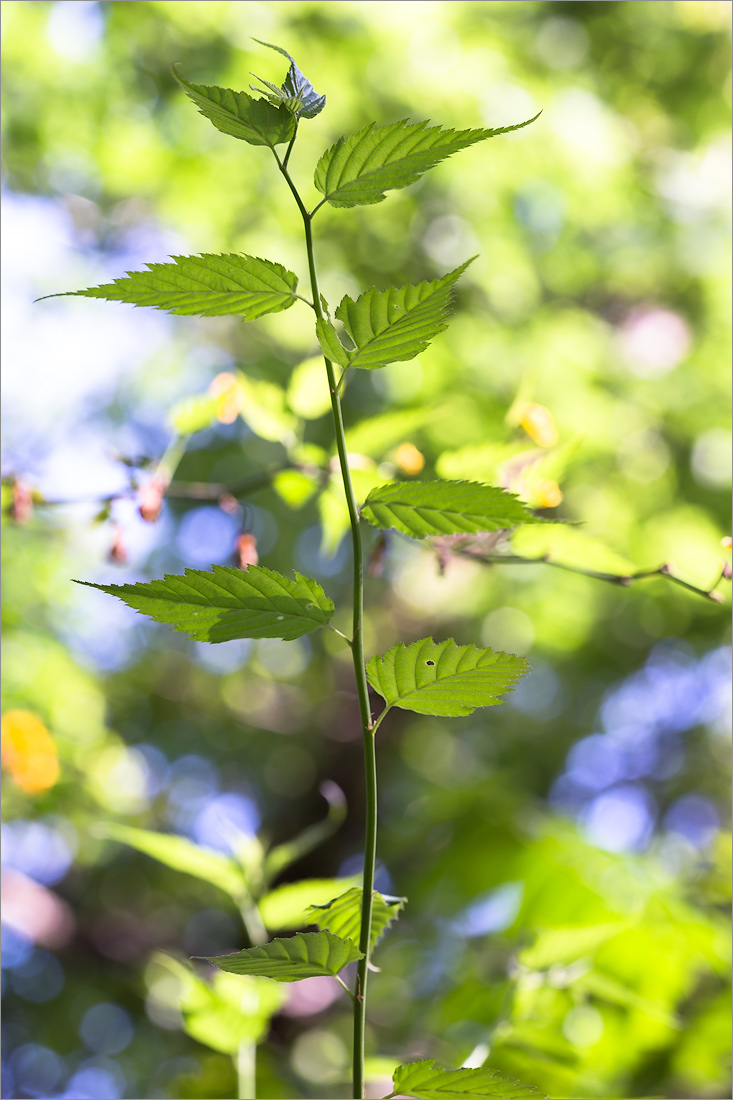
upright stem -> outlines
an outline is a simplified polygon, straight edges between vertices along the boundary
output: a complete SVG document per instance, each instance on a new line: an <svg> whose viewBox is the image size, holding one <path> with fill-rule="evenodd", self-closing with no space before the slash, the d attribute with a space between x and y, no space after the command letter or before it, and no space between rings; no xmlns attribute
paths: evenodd
<svg viewBox="0 0 733 1100"><path fill-rule="evenodd" d="M363 1100L365 1083L364 1076L365 1034L368 970L377 838L377 782L374 732L368 694L363 641L363 549L359 514L349 469L341 404L333 363L324 356L329 387L337 450L350 521L353 555L353 633L351 647L362 729L365 770L366 806L365 840L362 901L359 949L364 954L358 965L354 1010L353 1072L353 1093L355 1100ZM276 155L280 169L293 195L303 218L313 303L317 317L321 319L323 315L314 255L312 228L312 214L307 211L287 170L286 162L280 162Z"/></svg>
<svg viewBox="0 0 733 1100"><path fill-rule="evenodd" d="M237 1093L239 1100L255 1100L256 1094L256 1044L249 1040L242 1040L239 1044L235 1061L236 1066L238 1086Z"/></svg>

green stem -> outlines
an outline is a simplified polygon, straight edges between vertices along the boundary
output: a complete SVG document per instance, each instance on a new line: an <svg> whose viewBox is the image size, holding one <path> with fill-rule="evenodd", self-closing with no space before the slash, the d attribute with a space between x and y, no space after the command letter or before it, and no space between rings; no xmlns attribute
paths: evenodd
<svg viewBox="0 0 733 1100"><path fill-rule="evenodd" d="M359 514L349 469L341 404L333 364L328 358L324 357L329 387L337 450L350 522L353 553L353 611L352 654L362 729L365 769L366 807L365 840L361 919L359 948L363 956L358 965L354 1008L353 1093L355 1100L364 1100L364 1070L367 987L377 836L377 783L375 745L366 674L363 639L363 548ZM276 156L279 167L292 193L303 219L312 295L317 318L321 319L323 315L314 255L311 214L306 209L284 163Z"/></svg>
<svg viewBox="0 0 733 1100"><path fill-rule="evenodd" d="M242 1040L239 1044L235 1061L238 1085L237 1094L239 1100L255 1100L256 1096L256 1045L250 1040Z"/></svg>

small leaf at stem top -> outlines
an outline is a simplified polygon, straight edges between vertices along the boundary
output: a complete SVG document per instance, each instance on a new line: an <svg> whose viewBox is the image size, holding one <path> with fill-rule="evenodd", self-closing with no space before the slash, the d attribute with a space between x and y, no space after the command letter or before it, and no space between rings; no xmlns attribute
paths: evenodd
<svg viewBox="0 0 733 1100"><path fill-rule="evenodd" d="M327 96L318 94L287 51L280 47L257 39L253 40L279 53L290 61L290 67L284 82L280 87L257 77L270 91L265 93L267 99L274 105L281 104L297 118L312 118L319 114L325 106ZM260 91L253 86L252 90Z"/></svg>

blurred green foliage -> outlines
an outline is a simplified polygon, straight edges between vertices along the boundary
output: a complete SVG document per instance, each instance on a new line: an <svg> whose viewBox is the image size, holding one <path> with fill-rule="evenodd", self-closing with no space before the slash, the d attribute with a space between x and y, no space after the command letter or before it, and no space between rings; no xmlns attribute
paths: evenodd
<svg viewBox="0 0 733 1100"><path fill-rule="evenodd" d="M465 151L375 208L320 212L317 241L325 297L439 276L477 251L448 330L417 360L351 378L344 401L362 495L393 473L483 478L539 442L510 410L533 403L549 411L559 438L539 474L564 494L545 514L576 521L606 548L601 570L671 563L689 582L707 589L720 574L728 516L729 254L730 5L706 0L618 2L177 2L4 3L3 179L9 212L18 196L43 196L74 240L64 270L30 264L29 298L104 281L132 253L137 267L175 252L246 250L306 274L297 213L266 152L228 140L197 115L168 71L175 61L187 79L247 89L251 67L279 81L282 64L250 39L283 44L329 102L302 131L290 167L307 194L315 161L332 140L371 121L430 118L444 126L502 126L544 111L533 127ZM368 654L428 633L527 654L534 672L505 705L453 722L394 712L379 732L382 888L410 901L377 950L369 1033L374 1097L388 1092L392 1064L409 1057L492 1065L556 1097L727 1096L730 1042L727 919L730 844L727 821L728 751L710 672L728 635L721 608L656 578L622 588L540 565L490 567L454 556L441 574L430 551L394 535L368 588ZM156 529L112 503L31 509L15 484L15 521L5 525L5 713L10 747L3 779L9 850L4 918L15 932L31 905L38 951L4 970L7 1095L227 1097L237 1094L229 1041L209 1042L208 1009L233 1004L230 980L171 987L178 959L245 947L237 904L212 886L103 837L99 823L196 834L196 808L229 792L256 806L262 848L285 841L324 816L320 779L343 787L350 811L343 827L282 872L281 881L347 876L358 870L362 812L359 724L348 661L335 636L244 646L220 660L170 631L111 616L107 598L69 585L69 578L136 579L205 564L188 556L205 496L169 494ZM263 565L315 574L342 610L350 588L338 484L322 472L333 447L307 310L256 321L176 319L162 343L93 400L62 400L57 413L70 437L90 424L118 451L159 459L171 439L169 415L192 437L175 479L231 486L245 508L231 519L256 533ZM348 1073L349 1003L318 988L277 1011L258 1061L258 1097L343 1096ZM64 300L32 306L32 326L53 315L67 324L48 370L72 370L76 333L116 305ZM597 756L585 788L567 780L591 734L621 745L605 780ZM133 1031L124 1047L89 1036L88 1013L100 1004L121 1008ZM22 760L48 745L21 711L41 719L58 753L61 773L22 770ZM74 857L65 876L33 871L49 836ZM603 823L612 810L636 814L639 834L617 844ZM29 438L44 395L29 389L18 408ZM680 807L705 807L708 831L687 827ZM83 1092L82 1073L106 1073L110 1092ZM126 568L103 560L113 540L128 546ZM207 390L220 373L241 381L231 416L231 380ZM126 642L120 657L102 659L108 639ZM11 453L6 474L34 479Z"/></svg>

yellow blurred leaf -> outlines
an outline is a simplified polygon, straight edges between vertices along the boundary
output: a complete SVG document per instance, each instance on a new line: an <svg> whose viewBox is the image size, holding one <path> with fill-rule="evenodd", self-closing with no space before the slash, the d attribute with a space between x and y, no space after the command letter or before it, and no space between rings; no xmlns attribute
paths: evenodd
<svg viewBox="0 0 733 1100"><path fill-rule="evenodd" d="M38 793L52 787L58 780L60 772L56 748L49 732L41 720L30 711L14 710L6 713L2 719L2 762L20 788L28 793Z"/></svg>

